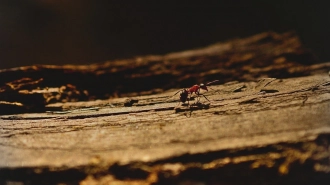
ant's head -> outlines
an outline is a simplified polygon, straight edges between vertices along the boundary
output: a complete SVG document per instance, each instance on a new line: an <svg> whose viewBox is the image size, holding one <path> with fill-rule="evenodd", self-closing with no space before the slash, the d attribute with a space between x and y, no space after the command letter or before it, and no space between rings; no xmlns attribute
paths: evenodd
<svg viewBox="0 0 330 185"><path fill-rule="evenodd" d="M200 86L201 89L208 91L207 86L205 84L201 83Z"/></svg>

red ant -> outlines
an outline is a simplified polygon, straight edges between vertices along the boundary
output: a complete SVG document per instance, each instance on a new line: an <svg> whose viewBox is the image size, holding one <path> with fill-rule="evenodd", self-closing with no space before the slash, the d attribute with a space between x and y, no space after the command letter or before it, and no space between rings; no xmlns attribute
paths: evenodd
<svg viewBox="0 0 330 185"><path fill-rule="evenodd" d="M180 95L180 101L183 103L185 103L187 100L189 105L189 100L190 100L193 93L194 93L199 97L201 95L207 100L210 102L206 97L204 94L200 94L200 89L202 89L208 91L207 85L209 85L213 83L220 81L218 80L214 80L214 81L206 83L206 85L202 83L199 85L197 85L197 84L193 86L188 89L183 89L176 92L172 97L176 95L177 93L181 92ZM190 96L188 95L190 94ZM189 96L189 99L188 97Z"/></svg>

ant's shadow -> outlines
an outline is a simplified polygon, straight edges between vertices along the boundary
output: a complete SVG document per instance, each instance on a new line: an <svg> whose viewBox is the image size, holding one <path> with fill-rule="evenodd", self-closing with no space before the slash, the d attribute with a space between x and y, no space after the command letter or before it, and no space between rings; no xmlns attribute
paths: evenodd
<svg viewBox="0 0 330 185"><path fill-rule="evenodd" d="M189 110L189 115L185 114L187 117L191 117L192 112L196 110L209 109L210 105L209 103L202 103L198 102L193 104L185 103L184 103L180 106L182 107L177 107L174 109L176 113L180 112L188 112Z"/></svg>

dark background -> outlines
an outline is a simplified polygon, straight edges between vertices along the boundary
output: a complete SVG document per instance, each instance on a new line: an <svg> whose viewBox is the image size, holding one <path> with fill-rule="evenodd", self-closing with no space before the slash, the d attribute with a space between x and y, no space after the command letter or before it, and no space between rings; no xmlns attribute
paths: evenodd
<svg viewBox="0 0 330 185"><path fill-rule="evenodd" d="M328 61L330 57L329 47L330 39L330 13L327 1L317 2L307 1L263 1L259 0L243 1L218 0L214 1L181 1L175 0L160 1L155 0L145 1L76 0L0 0L0 68L5 68L36 64L85 64L119 58L126 58L138 55L153 54L161 54L206 46L218 42L240 37L244 37L266 31L272 31L281 32L294 30L301 38L306 47L312 49L321 61Z"/></svg>

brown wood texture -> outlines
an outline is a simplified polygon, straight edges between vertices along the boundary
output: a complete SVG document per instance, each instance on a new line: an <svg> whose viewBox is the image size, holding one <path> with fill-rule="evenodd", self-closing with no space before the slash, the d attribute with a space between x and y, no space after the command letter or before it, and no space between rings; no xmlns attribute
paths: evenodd
<svg viewBox="0 0 330 185"><path fill-rule="evenodd" d="M62 66L39 65L0 70L0 113L11 113L44 111L45 105L56 102L81 101L100 99L107 99L113 97L123 97L158 93L171 88L188 87L194 84L218 79L222 83L235 80L242 81L254 81L262 77L269 77L282 78L308 75L315 71L310 69L308 65L317 63L316 57L307 49L303 47L298 37L293 33L280 34L269 32L242 39L231 40L223 43L219 43L203 48L159 56L144 56L127 59L117 60L96 64L76 66L68 65ZM323 70L326 66L320 66Z"/></svg>
<svg viewBox="0 0 330 185"><path fill-rule="evenodd" d="M0 71L1 88L0 145L0 183L49 184L223 184L329 184L330 160L330 92L329 63L317 63L312 53L303 47L294 33L263 33L249 38L233 40L204 48L159 56L148 56L131 59L114 61L88 66L32 66ZM221 81L211 86L212 90L203 93L210 101L201 96L194 95L190 101L190 105L179 103L179 94L172 96L181 87L188 87L198 82L206 82L217 79Z"/></svg>

